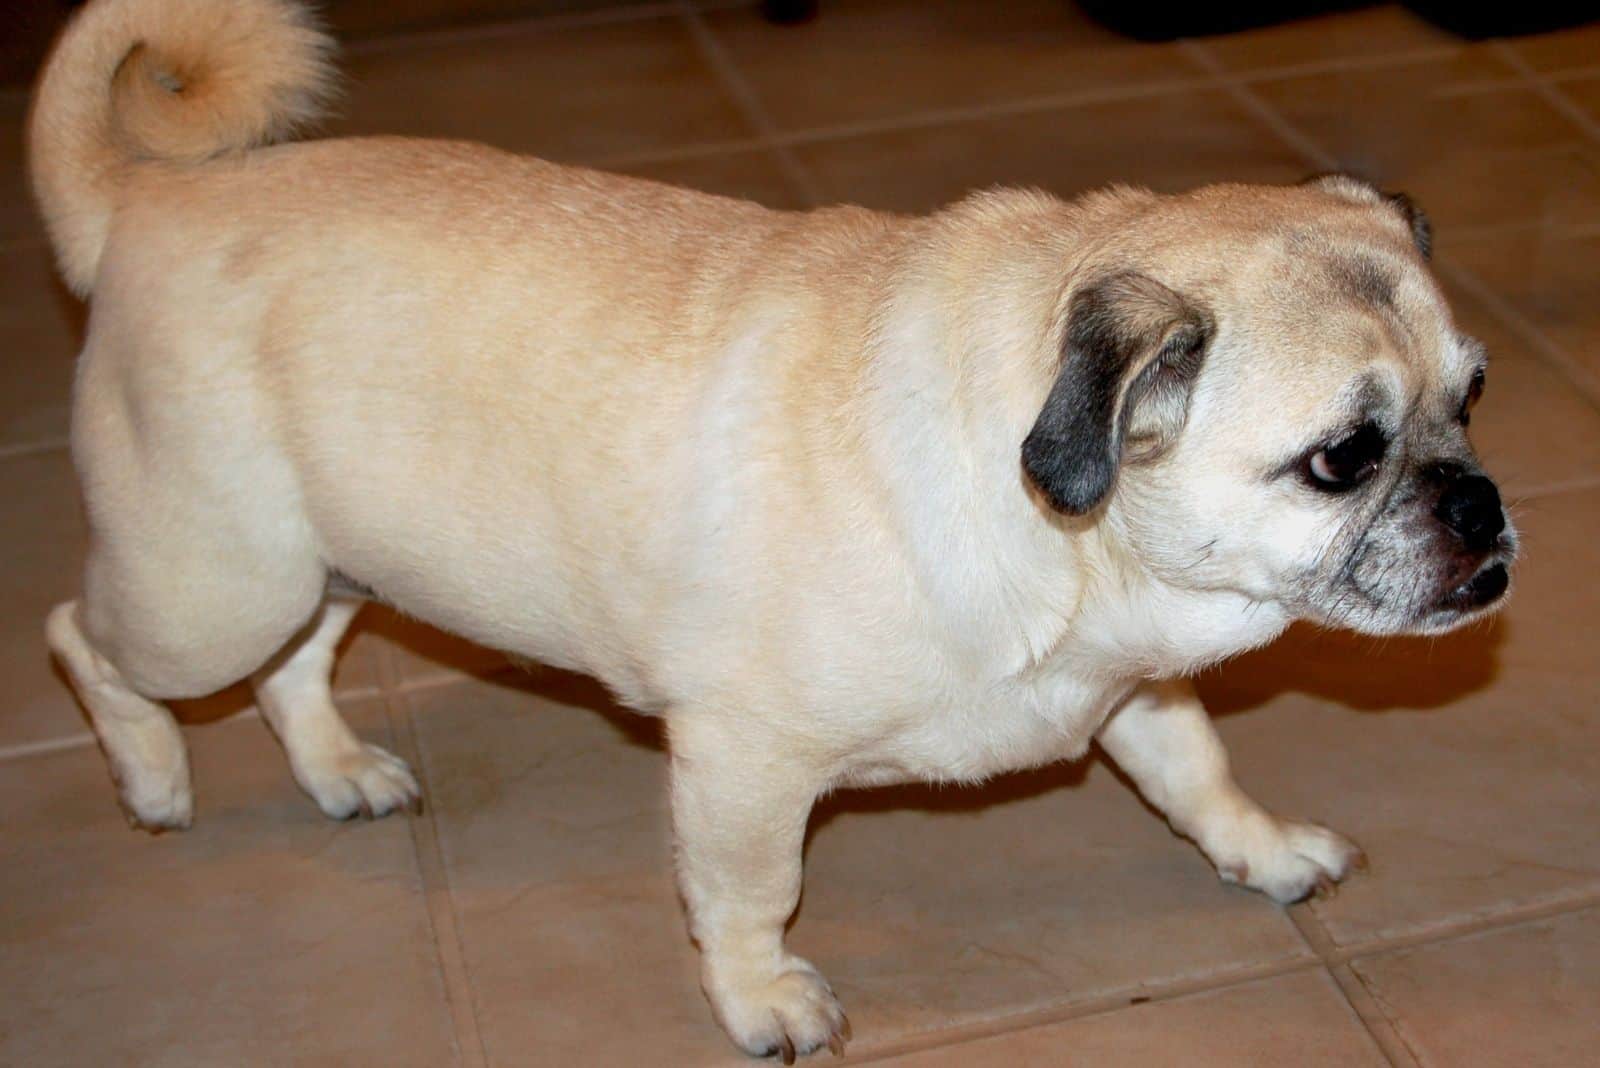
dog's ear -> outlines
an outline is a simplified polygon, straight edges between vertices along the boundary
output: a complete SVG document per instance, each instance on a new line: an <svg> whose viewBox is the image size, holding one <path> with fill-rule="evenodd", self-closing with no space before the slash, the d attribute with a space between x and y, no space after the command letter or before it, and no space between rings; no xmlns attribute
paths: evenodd
<svg viewBox="0 0 1600 1068"><path fill-rule="evenodd" d="M1346 173L1334 172L1313 176L1302 183L1359 203L1382 204L1395 211L1405 222L1411 232L1414 243L1424 259L1430 259L1433 246L1432 224L1425 213L1410 196L1404 193L1387 193L1370 180Z"/></svg>
<svg viewBox="0 0 1600 1068"><path fill-rule="evenodd" d="M1056 510L1080 516L1094 509L1110 492L1127 448L1150 453L1168 444L1185 423L1190 392L1215 326L1210 316L1164 285L1142 274L1123 272L1102 277L1078 289L1071 298L1061 344L1061 368L1038 417L1022 446L1022 464L1027 474Z"/></svg>

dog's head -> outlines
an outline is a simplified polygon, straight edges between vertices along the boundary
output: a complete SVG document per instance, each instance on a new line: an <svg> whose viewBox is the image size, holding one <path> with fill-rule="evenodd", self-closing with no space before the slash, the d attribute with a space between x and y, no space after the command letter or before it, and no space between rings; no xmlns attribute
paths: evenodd
<svg viewBox="0 0 1600 1068"><path fill-rule="evenodd" d="M1338 174L1286 189L1217 187L1154 205L1069 286L1060 311L1060 369L1021 451L1024 471L1047 504L1069 515L1099 514L1143 567L1180 589L1228 589L1281 607L1288 615L1375 633L1442 632L1491 609L1503 598L1517 542L1494 483L1484 474L1468 441L1467 424L1485 386L1484 348L1459 332L1427 265L1432 239L1425 217L1408 199Z"/></svg>

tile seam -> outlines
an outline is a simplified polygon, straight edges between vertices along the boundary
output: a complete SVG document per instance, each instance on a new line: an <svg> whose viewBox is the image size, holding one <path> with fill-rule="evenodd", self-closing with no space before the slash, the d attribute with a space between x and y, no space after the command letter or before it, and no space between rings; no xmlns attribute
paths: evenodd
<svg viewBox="0 0 1600 1068"><path fill-rule="evenodd" d="M698 8L689 0L681 0L679 6L681 16L703 61L722 90L757 134L793 191L809 206L816 206L824 200L819 184L788 147L773 140L780 130L766 110L756 89L742 74L732 56L718 39Z"/></svg>
<svg viewBox="0 0 1600 1068"><path fill-rule="evenodd" d="M1073 1021L1110 1015L1135 1006L1163 1003L1190 996L1222 991L1263 981L1323 969L1324 963L1312 955L1296 957L1202 976L1179 978L1169 982L1140 988L1139 1001L1135 1002L1126 991L1087 999L1076 1003L1052 1006L934 1030L891 1041L858 1055L851 1054L851 1063L869 1063L1041 1029Z"/></svg>
<svg viewBox="0 0 1600 1068"><path fill-rule="evenodd" d="M396 688L398 669L391 659L380 660L381 692L389 727L400 756L412 767L423 786L424 808L420 815L406 816L417 874L433 940L441 987L447 1003L458 1061L465 1068L487 1068L489 1062L481 1025L481 1013L464 946L439 837L431 781L417 736L411 695Z"/></svg>
<svg viewBox="0 0 1600 1068"><path fill-rule="evenodd" d="M1394 1032L1393 1025L1360 990L1352 990L1338 970L1337 946L1313 908L1308 905L1298 905L1287 909L1289 918L1321 962L1337 989L1346 1006L1393 1068L1408 1068L1415 1063L1407 1057L1405 1045Z"/></svg>
<svg viewBox="0 0 1600 1068"><path fill-rule="evenodd" d="M1515 70L1526 84L1549 105L1585 134L1592 141L1600 141L1600 124L1580 105L1564 92L1559 83L1533 68L1511 45L1504 41L1494 41L1491 46L1502 61Z"/></svg>

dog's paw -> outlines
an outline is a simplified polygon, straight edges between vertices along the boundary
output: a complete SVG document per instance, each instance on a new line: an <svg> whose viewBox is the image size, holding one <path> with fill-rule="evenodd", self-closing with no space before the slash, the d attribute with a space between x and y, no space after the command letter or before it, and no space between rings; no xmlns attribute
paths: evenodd
<svg viewBox="0 0 1600 1068"><path fill-rule="evenodd" d="M193 820L193 799L187 755L179 729L174 724L156 720L142 726L137 738L123 740L125 744L114 746L103 742L119 803L131 827L159 834L169 830L189 829Z"/></svg>
<svg viewBox="0 0 1600 1068"><path fill-rule="evenodd" d="M116 775L119 803L131 828L157 834L170 830L185 830L191 827L193 819L193 800L186 767L181 774L154 776L141 772Z"/></svg>
<svg viewBox="0 0 1600 1068"><path fill-rule="evenodd" d="M1366 869L1367 857L1355 843L1329 829L1313 823L1271 819L1252 829L1249 837L1213 855L1222 880L1261 891L1282 904L1300 902L1309 897L1326 898L1336 893L1337 885L1353 871Z"/></svg>
<svg viewBox="0 0 1600 1068"><path fill-rule="evenodd" d="M777 969L742 968L712 969L707 978L707 992L718 1018L736 1044L753 1056L775 1056L790 1065L796 1058L825 1047L839 1057L851 1036L849 1022L827 982L811 964L797 957L786 956Z"/></svg>
<svg viewBox="0 0 1600 1068"><path fill-rule="evenodd" d="M342 820L360 816L366 819L381 817L402 808L410 808L414 813L421 811L421 790L411 770L403 760L375 745L364 744L332 753L318 753L304 757L293 766L296 779L327 816Z"/></svg>

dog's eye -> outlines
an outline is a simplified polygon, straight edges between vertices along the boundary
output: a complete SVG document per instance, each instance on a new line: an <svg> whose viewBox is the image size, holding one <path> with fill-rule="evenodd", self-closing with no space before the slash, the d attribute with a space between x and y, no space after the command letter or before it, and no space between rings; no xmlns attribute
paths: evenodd
<svg viewBox="0 0 1600 1068"><path fill-rule="evenodd" d="M1484 391L1486 378L1484 369L1480 368L1475 371L1470 383L1467 394L1463 400L1457 416L1458 421L1463 427L1469 424L1471 411L1481 397Z"/></svg>
<svg viewBox="0 0 1600 1068"><path fill-rule="evenodd" d="M1375 424L1368 422L1345 437L1310 454L1305 460L1305 472L1308 480L1315 488L1327 492L1342 492L1355 487L1375 473L1383 457L1387 444L1382 431Z"/></svg>

